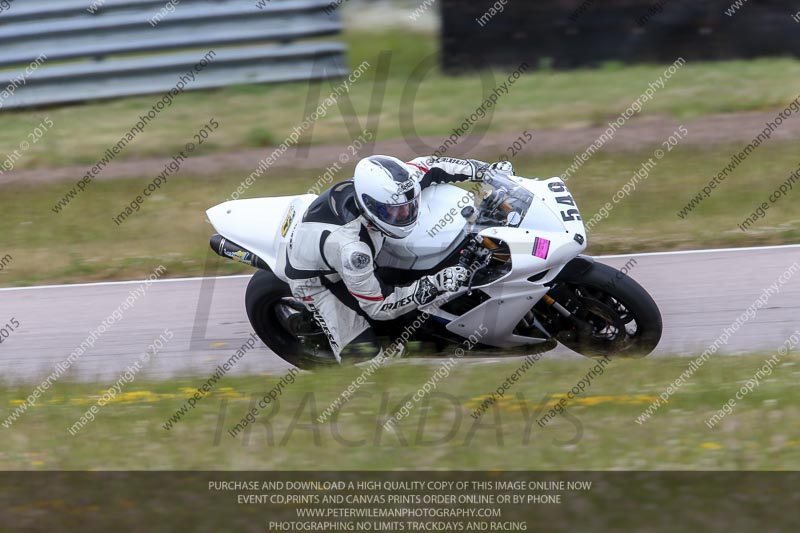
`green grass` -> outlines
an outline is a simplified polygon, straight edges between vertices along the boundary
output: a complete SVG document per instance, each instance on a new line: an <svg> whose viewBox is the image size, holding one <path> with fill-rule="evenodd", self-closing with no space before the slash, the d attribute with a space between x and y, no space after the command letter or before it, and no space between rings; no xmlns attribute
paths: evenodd
<svg viewBox="0 0 800 533"><path fill-rule="evenodd" d="M301 375L285 389L275 410L265 409L250 431L233 438L226 433L278 380L280 376L227 377L169 432L161 426L208 376L148 383L143 376L124 388L121 396L100 410L96 418L74 437L66 431L99 397L110 384L59 383L9 429L2 428L4 445L0 457L0 469L164 469L207 470L310 469L365 470L419 469L544 470L623 469L646 470L746 469L800 469L800 392L796 389L798 356L784 356L769 376L711 431L704 424L763 365L769 354L711 359L642 426L634 421L688 366L689 358L665 358L612 362L561 414L543 428L535 422L547 411L536 412L541 404L556 402L597 364L579 357L563 360L540 359L511 389L506 397L476 421L470 416L480 401L517 368L520 362L480 363L459 362L428 399L416 404L395 433L382 429L383 421L432 376L438 366L400 362L383 368L373 374L333 422L315 423L316 418L360 372L357 368ZM4 419L16 404L30 393L30 384L0 386L0 415Z"/></svg>
<svg viewBox="0 0 800 533"><path fill-rule="evenodd" d="M359 120L363 126L374 90L385 90L377 131L378 140L401 138L404 134L399 117L412 117L414 131L421 136L444 137L476 109L484 95L505 78L504 73L488 74L483 88L480 75L443 76L436 65L436 36L394 29L376 33L352 30L343 36L349 47L349 63L354 68L366 59L373 66L353 85L349 96ZM155 156L171 156L181 150L204 121L213 116L223 125L210 148L220 152L280 143L304 117L309 85L303 82L278 85L254 85L182 94L148 126L148 130L125 148L118 160ZM480 121L491 132L519 132L531 127L564 128L603 124L621 113L664 71L665 65L646 65L623 67L609 65L604 68L569 71L532 71L523 76L501 100L493 115ZM773 109L796 98L796 82L800 76L800 61L791 58L708 63L692 62L680 69L635 120L660 115L688 118L727 112ZM4 112L0 141L0 153L11 153L46 116L53 120L54 126L16 162L16 169L92 164L154 105L159 95L138 97L37 110ZM311 141L316 144L336 143L347 144L351 140L339 107L335 107L314 126ZM375 85L381 51L391 50L387 82ZM324 98L339 81L323 82L319 95ZM413 106L403 104L403 95L415 94ZM428 58L433 69L416 69Z"/></svg>
<svg viewBox="0 0 800 533"><path fill-rule="evenodd" d="M156 264L166 265L168 277L201 276L209 256L208 237L215 231L205 218L205 209L225 200L242 180L243 174L233 173L209 178L190 176L174 177L119 227L112 221L152 178L92 182L61 215L50 210L71 184L6 185L0 197L0 233L3 237L0 257L10 254L14 259L0 272L0 286L121 279L141 279L150 273ZM630 196L616 205L608 218L597 224L589 234L589 253L629 253L659 250L794 243L800 241L800 203L789 196L780 200L748 233L736 228L799 164L795 144L772 142L760 148L698 208L683 221L676 216L680 208L725 165L731 154L742 146L703 149L678 147L668 154ZM585 219L590 219L629 179L652 152L597 154L568 183ZM301 194L316 182L322 170L300 170L276 169L259 179L247 193L248 197ZM515 161L518 173L536 178L561 174L571 161L567 155ZM212 260L220 274L253 272L249 269L214 256ZM335 180L347 179L353 167L346 167ZM502 155L486 152L487 160Z"/></svg>

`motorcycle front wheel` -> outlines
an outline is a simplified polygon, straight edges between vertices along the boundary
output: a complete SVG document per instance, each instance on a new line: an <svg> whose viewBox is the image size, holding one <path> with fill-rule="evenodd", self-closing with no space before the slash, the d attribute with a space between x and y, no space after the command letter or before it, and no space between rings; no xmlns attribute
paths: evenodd
<svg viewBox="0 0 800 533"><path fill-rule="evenodd" d="M550 295L573 315L574 320L556 314L554 309L548 305L545 322L549 321L558 341L577 353L589 357L614 357L637 358L645 357L654 350L660 340L663 328L661 315L656 303L643 287L630 277L611 267L600 263L593 263L591 267L576 279L565 280L552 290Z"/></svg>

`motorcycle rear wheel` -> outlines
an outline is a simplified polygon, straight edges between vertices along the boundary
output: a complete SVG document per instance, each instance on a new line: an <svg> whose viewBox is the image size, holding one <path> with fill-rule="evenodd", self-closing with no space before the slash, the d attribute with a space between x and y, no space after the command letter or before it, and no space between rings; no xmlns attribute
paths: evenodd
<svg viewBox="0 0 800 533"><path fill-rule="evenodd" d="M311 370L323 367L331 368L339 366L331 350L330 345L321 329L317 332L304 332L303 336L292 330L292 313L303 313L297 309L302 307L292 296L289 286L271 272L260 270L251 279L246 290L245 303L247 315L252 327L261 340L282 359L303 370ZM310 323L316 326L314 320L302 320L297 323Z"/></svg>

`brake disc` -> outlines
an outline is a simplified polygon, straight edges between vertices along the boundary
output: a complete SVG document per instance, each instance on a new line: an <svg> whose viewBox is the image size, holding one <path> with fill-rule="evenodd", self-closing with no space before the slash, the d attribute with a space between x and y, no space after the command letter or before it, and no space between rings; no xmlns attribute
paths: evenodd
<svg viewBox="0 0 800 533"><path fill-rule="evenodd" d="M600 318L604 321L604 327L597 330L597 325L591 316L581 316L580 319L585 321L592 325L592 334L594 338L600 338L612 342L624 342L626 334L625 324L617 312L612 308L606 304L596 299L588 297L582 297L580 308L583 315L593 315ZM612 326L616 331L615 337L602 336L598 337L597 333Z"/></svg>

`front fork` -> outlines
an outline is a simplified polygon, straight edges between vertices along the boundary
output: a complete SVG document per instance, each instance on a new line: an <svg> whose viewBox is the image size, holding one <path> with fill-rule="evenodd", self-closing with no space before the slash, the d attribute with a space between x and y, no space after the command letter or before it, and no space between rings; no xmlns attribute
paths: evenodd
<svg viewBox="0 0 800 533"><path fill-rule="evenodd" d="M555 313L550 312L550 317L556 314L569 324L571 328L565 329L563 323L559 321L554 324L552 318L546 320L548 324L548 330L552 333L555 328L554 336L560 340L566 336L570 338L577 336L584 336L592 334L592 325L586 321L580 318L560 303L548 292L542 297L540 306L540 313L544 309L553 309ZM551 290L556 296L560 296L566 301L575 297L567 288L560 284L555 284Z"/></svg>

